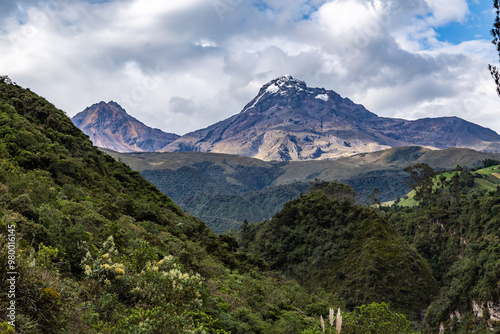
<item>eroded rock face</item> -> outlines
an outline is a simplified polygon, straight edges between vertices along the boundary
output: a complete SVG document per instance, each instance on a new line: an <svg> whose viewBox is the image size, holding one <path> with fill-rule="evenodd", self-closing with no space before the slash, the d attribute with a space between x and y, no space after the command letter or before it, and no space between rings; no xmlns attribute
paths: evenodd
<svg viewBox="0 0 500 334"><path fill-rule="evenodd" d="M125 110L115 102L111 101L108 103L102 102L92 105L72 118L73 123L86 134L87 134L95 146L109 149L120 152L151 152L156 151L180 137L175 134L166 133L158 129L154 129L145 125L133 117L127 114Z"/></svg>
<svg viewBox="0 0 500 334"><path fill-rule="evenodd" d="M482 318L483 316L483 304L479 304L479 303L473 300L472 303L472 307L474 315L478 318Z"/></svg>
<svg viewBox="0 0 500 334"><path fill-rule="evenodd" d="M412 121L379 117L362 106L342 97L334 91L321 88L309 88L306 83L289 76L284 76L271 81L263 86L256 97L246 105L240 113L207 128L190 133L165 146L161 151L171 152L186 151L197 151L235 154L267 160L324 160L396 147L417 145L440 149L452 147L466 147L478 150L494 151L500 149L500 136L493 131L455 117L447 117Z"/></svg>
<svg viewBox="0 0 500 334"><path fill-rule="evenodd" d="M496 303L492 301L489 301L485 303L472 300L472 307L474 314L477 318L483 318L484 316L484 310L487 309L489 317L489 319L488 320L496 322L500 321L500 303Z"/></svg>
<svg viewBox="0 0 500 334"><path fill-rule="evenodd" d="M495 304L492 302L488 302L487 305L490 317L490 320L495 321L500 321L500 302L499 304Z"/></svg>

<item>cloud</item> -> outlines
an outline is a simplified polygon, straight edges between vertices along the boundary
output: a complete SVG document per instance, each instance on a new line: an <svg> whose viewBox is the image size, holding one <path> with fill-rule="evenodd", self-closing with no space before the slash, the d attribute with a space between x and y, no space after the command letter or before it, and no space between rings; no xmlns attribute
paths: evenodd
<svg viewBox="0 0 500 334"><path fill-rule="evenodd" d="M470 13L469 8L465 0L425 0L430 8L431 14L431 19L428 21L435 26L445 24L451 22L463 22Z"/></svg>
<svg viewBox="0 0 500 334"><path fill-rule="evenodd" d="M3 1L0 10L3 19L0 28L0 74L8 74L15 81L34 90L71 115L98 101L116 100L132 115L147 124L181 134L207 126L237 113L255 96L262 85L279 75L290 74L310 84L335 90L381 115L414 118L456 114L500 131L500 122L491 121L492 110L498 112L497 102L486 68L488 62L496 62L495 50L488 41L477 40L456 45L442 42L435 29L451 22L465 22L471 14L465 0L331 0L292 0L285 2L277 0L244 1L240 0L191 0L181 1L140 0L88 1L50 0L45 2L33 1Z"/></svg>

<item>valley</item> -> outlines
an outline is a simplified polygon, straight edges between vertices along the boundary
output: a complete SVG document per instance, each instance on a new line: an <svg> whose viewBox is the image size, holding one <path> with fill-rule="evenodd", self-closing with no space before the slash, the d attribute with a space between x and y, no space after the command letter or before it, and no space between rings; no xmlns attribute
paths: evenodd
<svg viewBox="0 0 500 334"><path fill-rule="evenodd" d="M124 154L108 150L104 151L137 171L170 197L186 211L202 220L217 233L238 229L245 220L255 222L270 218L281 209L286 202L297 198L306 191L316 180L331 181L338 180L351 186L359 195L359 201L366 203L375 188L378 190L377 198L381 202L393 201L405 195L410 190L404 182L407 175L404 171L405 167L419 163L425 163L438 170L451 169L459 165L470 168L479 166L484 159L500 159L500 154L478 152L468 149L451 148L444 150L433 150L420 147L402 147L325 161L265 162L259 159L223 154L197 152L155 153L138 153Z"/></svg>

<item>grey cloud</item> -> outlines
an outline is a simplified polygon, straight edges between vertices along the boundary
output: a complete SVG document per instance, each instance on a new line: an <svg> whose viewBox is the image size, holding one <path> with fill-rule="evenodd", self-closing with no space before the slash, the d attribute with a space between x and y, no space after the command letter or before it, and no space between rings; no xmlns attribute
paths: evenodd
<svg viewBox="0 0 500 334"><path fill-rule="evenodd" d="M198 109L195 102L191 99L188 99L180 97L172 97L169 102L168 107L170 111L176 114L182 114L188 116L190 116L194 114Z"/></svg>

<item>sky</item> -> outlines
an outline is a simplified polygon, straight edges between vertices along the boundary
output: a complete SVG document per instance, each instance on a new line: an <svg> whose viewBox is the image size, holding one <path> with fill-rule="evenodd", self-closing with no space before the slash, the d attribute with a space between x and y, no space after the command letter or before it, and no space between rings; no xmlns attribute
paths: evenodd
<svg viewBox="0 0 500 334"><path fill-rule="evenodd" d="M240 112L265 83L282 75L290 75L306 82L308 86L334 90L380 116L413 119L428 117L457 116L500 132L500 103L487 64L498 64L499 60L490 33L494 18L493 1L485 0L150 0L15 0L2 0L0 4L0 75L8 75L12 80L44 97L71 117L95 103L114 100L130 114L149 126L181 135L210 125Z"/></svg>

